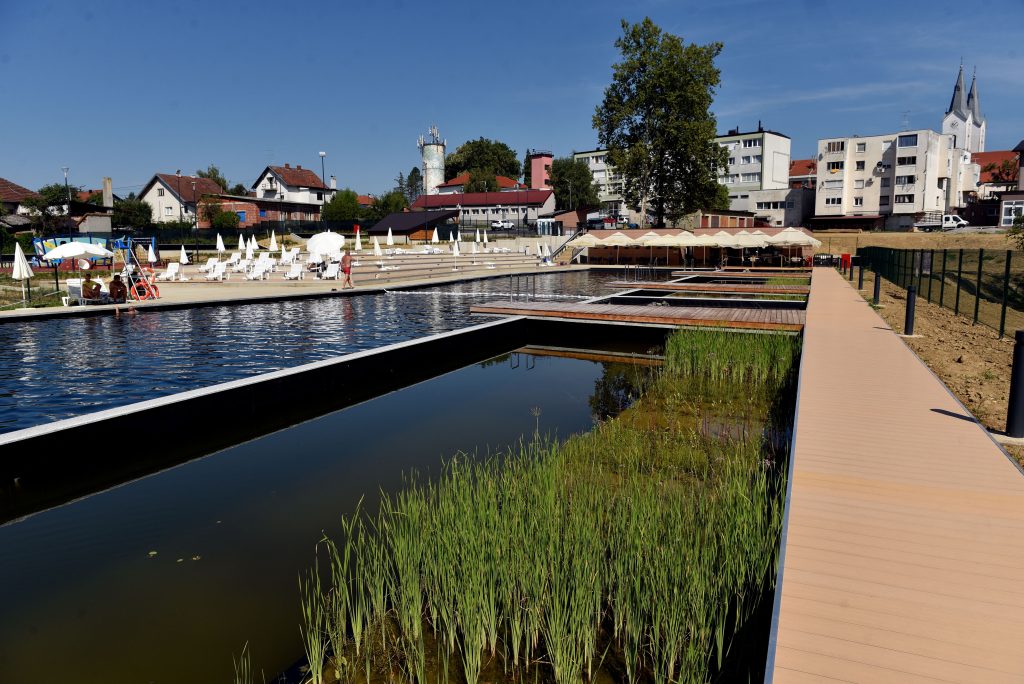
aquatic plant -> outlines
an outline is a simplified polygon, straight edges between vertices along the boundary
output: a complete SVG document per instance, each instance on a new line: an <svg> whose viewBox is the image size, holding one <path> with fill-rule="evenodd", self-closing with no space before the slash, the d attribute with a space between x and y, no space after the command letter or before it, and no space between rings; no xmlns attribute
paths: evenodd
<svg viewBox="0 0 1024 684"><path fill-rule="evenodd" d="M703 377L718 381L726 379L755 383L778 382L790 372L799 353L799 337L771 333L740 333L698 329L675 333L667 339L665 353L665 368L670 372L681 376Z"/></svg>

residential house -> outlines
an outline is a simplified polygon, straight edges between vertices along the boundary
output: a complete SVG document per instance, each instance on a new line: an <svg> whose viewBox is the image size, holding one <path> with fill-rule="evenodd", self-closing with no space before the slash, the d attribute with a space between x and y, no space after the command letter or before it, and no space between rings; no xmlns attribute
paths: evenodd
<svg viewBox="0 0 1024 684"><path fill-rule="evenodd" d="M817 163L815 159L790 160L789 183L791 188L796 189L815 189L816 185Z"/></svg>
<svg viewBox="0 0 1024 684"><path fill-rule="evenodd" d="M979 182L977 188L977 196L979 200L987 200L1002 192L1016 189L1018 180L1017 165L1017 153L1013 150L1002 150L1000 151L978 152L971 154L972 162L979 165L980 173ZM1004 166L1008 170L1008 174L1003 171Z"/></svg>
<svg viewBox="0 0 1024 684"><path fill-rule="evenodd" d="M412 210L458 210L461 226L486 226L497 220L509 220L518 226L535 225L539 216L553 212L555 207L555 198L552 190L531 190L525 188L521 191L474 193L456 193L421 195L412 204Z"/></svg>
<svg viewBox="0 0 1024 684"><path fill-rule="evenodd" d="M463 173L442 184L438 185L435 193L442 194L465 193L465 187L470 181L470 173ZM500 192L523 190L527 189L526 185L518 180L499 175L495 179Z"/></svg>
<svg viewBox="0 0 1024 684"><path fill-rule="evenodd" d="M328 187L316 173L299 165L292 167L288 162L282 166L267 166L250 187L258 199L275 199L294 205L310 205L306 212L305 220L319 220L320 207L332 199L336 189L336 181L332 176L332 187Z"/></svg>
<svg viewBox="0 0 1024 684"><path fill-rule="evenodd" d="M153 208L153 220L158 223L180 221L193 222L196 218L198 201L205 196L217 196L225 191L213 180L196 176L158 173L145 185L140 193L140 198Z"/></svg>
<svg viewBox="0 0 1024 684"><path fill-rule="evenodd" d="M24 203L26 199L38 199L40 196L35 192L6 179L0 177L0 201L6 214L16 214L25 215L31 212Z"/></svg>
<svg viewBox="0 0 1024 684"><path fill-rule="evenodd" d="M1013 150L1018 156L1018 163L1017 186L1015 190L1003 193L1001 197L1000 216L999 226L1005 228L1011 227L1016 217L1024 215L1024 139Z"/></svg>

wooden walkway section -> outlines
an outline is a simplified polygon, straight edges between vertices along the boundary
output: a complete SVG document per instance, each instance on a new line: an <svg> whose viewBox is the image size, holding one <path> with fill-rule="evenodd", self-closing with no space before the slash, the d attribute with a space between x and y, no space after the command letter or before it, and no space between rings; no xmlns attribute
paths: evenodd
<svg viewBox="0 0 1024 684"><path fill-rule="evenodd" d="M639 282L615 281L608 284L609 287L620 288L690 292L713 293L748 294L808 294L810 290L809 286L792 286L748 284L729 284L713 283L699 284L695 283L663 281Z"/></svg>
<svg viewBox="0 0 1024 684"><path fill-rule="evenodd" d="M619 305L603 303L508 302L471 305L470 312L476 314L519 315L538 318L556 318L566 320L581 320L678 326L731 328L799 332L803 327L805 316L804 310L776 309L765 309L749 307L710 307Z"/></svg>
<svg viewBox="0 0 1024 684"><path fill-rule="evenodd" d="M721 279L739 279L743 278L764 279L770 278L775 279L791 278L796 279L805 279L810 278L812 274L808 272L795 273L791 272L768 272L744 271L708 271L700 272L680 270L671 271L671 276L676 277L698 276L703 277L711 277Z"/></svg>
<svg viewBox="0 0 1024 684"><path fill-rule="evenodd" d="M833 269L815 270L805 332L787 515L766 681L781 684L812 682L1024 682L1024 476L909 348Z"/></svg>

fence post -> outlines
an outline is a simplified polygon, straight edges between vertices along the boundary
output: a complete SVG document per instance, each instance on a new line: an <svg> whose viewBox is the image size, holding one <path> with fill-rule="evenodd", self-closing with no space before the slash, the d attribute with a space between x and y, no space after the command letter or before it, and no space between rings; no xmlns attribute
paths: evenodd
<svg viewBox="0 0 1024 684"><path fill-rule="evenodd" d="M854 275L854 271L853 264L854 255L851 255L850 259L848 279L852 283Z"/></svg>
<svg viewBox="0 0 1024 684"><path fill-rule="evenodd" d="M926 251L922 248L918 256L917 265L917 289L919 292L923 290L924 252Z"/></svg>
<svg viewBox="0 0 1024 684"><path fill-rule="evenodd" d="M862 291L864 283L864 264L862 259L858 265L859 269L858 278L858 291Z"/></svg>
<svg viewBox="0 0 1024 684"><path fill-rule="evenodd" d="M940 286L939 306L944 306L944 293L946 277L946 273L947 249L942 249L942 260L943 258Z"/></svg>
<svg viewBox="0 0 1024 684"><path fill-rule="evenodd" d="M931 304L934 278L934 249L929 250L929 283L927 301Z"/></svg>
<svg viewBox="0 0 1024 684"><path fill-rule="evenodd" d="M873 295L873 304L877 306L880 300L881 276L878 269L873 263L874 274Z"/></svg>
<svg viewBox="0 0 1024 684"><path fill-rule="evenodd" d="M906 310L905 314L904 333L905 336L912 336L914 333L914 322L916 310L916 288L912 283L907 289Z"/></svg>
<svg viewBox="0 0 1024 684"><path fill-rule="evenodd" d="M983 264L984 248L978 250L978 268L976 282L976 297L973 315L973 324L977 324L979 315L979 311L981 287L981 280L983 268Z"/></svg>
<svg viewBox="0 0 1024 684"><path fill-rule="evenodd" d="M1002 297L1000 318L999 331L999 336L1000 340L1004 336L1006 315L1008 298L1009 283L1011 268L1012 250L1007 250L1002 290Z"/></svg>
<svg viewBox="0 0 1024 684"><path fill-rule="evenodd" d="M1015 342L1013 354L1007 418L1006 425L1006 434L1010 437L1024 437L1024 330L1017 330L1015 334Z"/></svg>
<svg viewBox="0 0 1024 684"><path fill-rule="evenodd" d="M957 282L955 299L954 312L955 316L959 314L959 309L961 286L962 273L964 250L962 247L959 251L958 265L957 270Z"/></svg>

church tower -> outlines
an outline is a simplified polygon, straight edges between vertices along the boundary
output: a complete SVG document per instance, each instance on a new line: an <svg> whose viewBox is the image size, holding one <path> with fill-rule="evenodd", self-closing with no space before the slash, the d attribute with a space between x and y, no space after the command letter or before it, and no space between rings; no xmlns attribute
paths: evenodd
<svg viewBox="0 0 1024 684"><path fill-rule="evenodd" d="M969 94L965 88L963 68L961 64L949 107L944 115L942 123L942 133L954 136L954 148L962 149L972 153L984 151L984 143L986 128L984 119L981 114L977 91L976 76L972 81Z"/></svg>

